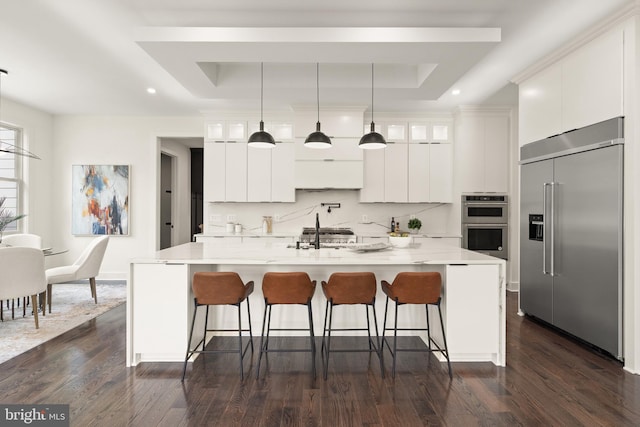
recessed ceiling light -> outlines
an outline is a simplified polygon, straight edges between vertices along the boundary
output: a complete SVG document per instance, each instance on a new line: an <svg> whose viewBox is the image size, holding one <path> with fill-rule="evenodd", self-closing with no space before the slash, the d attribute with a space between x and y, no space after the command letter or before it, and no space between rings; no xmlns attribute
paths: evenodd
<svg viewBox="0 0 640 427"><path fill-rule="evenodd" d="M154 94L156 93L156 89L151 87L149 87L148 89L147 87L147 92L150 94Z"/></svg>
<svg viewBox="0 0 640 427"><path fill-rule="evenodd" d="M454 89L451 91L452 95L459 95L461 93L460 89Z"/></svg>

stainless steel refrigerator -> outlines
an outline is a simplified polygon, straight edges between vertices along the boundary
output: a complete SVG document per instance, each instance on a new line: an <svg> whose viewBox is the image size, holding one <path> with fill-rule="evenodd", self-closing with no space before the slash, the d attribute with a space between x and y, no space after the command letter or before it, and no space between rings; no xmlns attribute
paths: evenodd
<svg viewBox="0 0 640 427"><path fill-rule="evenodd" d="M521 149L520 309L525 313L540 319L607 352L622 361L622 326L623 160L623 118L619 117L525 145Z"/></svg>

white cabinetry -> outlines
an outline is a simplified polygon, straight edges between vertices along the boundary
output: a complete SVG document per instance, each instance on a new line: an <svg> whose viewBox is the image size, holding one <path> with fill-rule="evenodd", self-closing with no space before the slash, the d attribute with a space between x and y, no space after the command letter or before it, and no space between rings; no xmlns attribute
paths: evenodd
<svg viewBox="0 0 640 427"><path fill-rule="evenodd" d="M208 121L205 125L205 139L215 141L246 141L247 137L247 122L240 120L230 120L228 121Z"/></svg>
<svg viewBox="0 0 640 427"><path fill-rule="evenodd" d="M205 141L204 145L203 156L204 171L203 172L203 196L205 201L212 202L225 201L226 163L226 144L222 142Z"/></svg>
<svg viewBox="0 0 640 427"><path fill-rule="evenodd" d="M364 185L360 193L360 202L418 203L431 202L452 203L453 185L453 162L452 143L422 143L389 143L385 149L375 150L366 150L364 160Z"/></svg>
<svg viewBox="0 0 640 427"><path fill-rule="evenodd" d="M216 202L227 201L238 202L247 200L247 144L239 142L235 143L205 141L204 146L204 175L203 173L204 200L208 202Z"/></svg>
<svg viewBox="0 0 640 427"><path fill-rule="evenodd" d="M317 111L304 111L296 113L295 128L296 139L295 148L295 188L308 189L321 189L325 188L344 189L352 189L363 188L363 150L358 147L363 120L363 111L320 111L321 130L332 139L332 147L327 149L312 149L304 146L304 141L308 135L316 129Z"/></svg>
<svg viewBox="0 0 640 427"><path fill-rule="evenodd" d="M456 125L456 158L459 165L459 183L461 192L508 192L509 186L510 114L508 110L474 110L461 112L457 118Z"/></svg>
<svg viewBox="0 0 640 427"><path fill-rule="evenodd" d="M267 128L278 141L286 140L290 142L278 142L273 149L248 148L246 121L229 121L208 121L205 125L204 164L204 200L208 202L295 202L295 189L293 184L294 166L293 124L285 122L269 122ZM259 130L259 123L249 129L250 133Z"/></svg>
<svg viewBox="0 0 640 427"><path fill-rule="evenodd" d="M248 147L247 194L247 202L295 202L295 191L293 183L294 144L289 142L287 143L277 143L273 149L256 148Z"/></svg>
<svg viewBox="0 0 640 427"><path fill-rule="evenodd" d="M623 72L624 58L623 29L616 29L604 34L519 84L519 141L521 145L615 117L624 115L623 104Z"/></svg>
<svg viewBox="0 0 640 427"><path fill-rule="evenodd" d="M225 169L225 201L232 202L247 202L247 142L226 142Z"/></svg>

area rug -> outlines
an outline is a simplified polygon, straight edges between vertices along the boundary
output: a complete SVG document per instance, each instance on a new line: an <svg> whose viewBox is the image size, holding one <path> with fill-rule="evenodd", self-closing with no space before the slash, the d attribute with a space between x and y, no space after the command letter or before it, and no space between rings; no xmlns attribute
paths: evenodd
<svg viewBox="0 0 640 427"><path fill-rule="evenodd" d="M53 285L53 297L52 312L43 316L39 313L39 329L35 329L35 325L30 304L27 308L27 315L22 317L22 305L15 308L15 319L11 319L11 308L7 309L5 301L3 313L4 321L0 323L0 364L85 322L125 302L126 298L126 285L124 281L98 281L97 286L98 304L96 304L91 296L90 288L88 283L59 284Z"/></svg>

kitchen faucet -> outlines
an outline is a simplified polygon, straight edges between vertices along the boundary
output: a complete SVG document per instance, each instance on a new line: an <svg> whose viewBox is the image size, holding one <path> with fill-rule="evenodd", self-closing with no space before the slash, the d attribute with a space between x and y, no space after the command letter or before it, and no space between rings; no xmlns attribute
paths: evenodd
<svg viewBox="0 0 640 427"><path fill-rule="evenodd" d="M314 247L315 249L319 249L320 247L320 242L319 231L320 227L319 222L319 213L316 213L315 235Z"/></svg>

